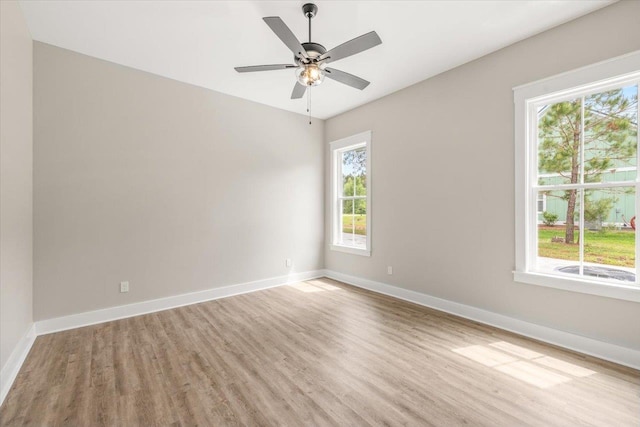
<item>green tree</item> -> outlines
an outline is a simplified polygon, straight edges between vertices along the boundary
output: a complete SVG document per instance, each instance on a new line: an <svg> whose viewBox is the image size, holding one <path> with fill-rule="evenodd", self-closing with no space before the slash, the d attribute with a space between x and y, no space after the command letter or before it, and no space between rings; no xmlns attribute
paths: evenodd
<svg viewBox="0 0 640 427"><path fill-rule="evenodd" d="M596 222L601 224L608 215L617 199L612 197L601 198L597 200L593 200L585 197L585 206L584 213L585 221L592 222Z"/></svg>
<svg viewBox="0 0 640 427"><path fill-rule="evenodd" d="M348 196L357 195L362 196L366 195L366 175L363 174L355 176L351 175L346 175L343 180L343 195ZM355 200L355 209L353 209L353 200L345 200L343 206L343 214L350 214L354 213L360 215L366 214L366 200Z"/></svg>
<svg viewBox="0 0 640 427"><path fill-rule="evenodd" d="M343 156L343 163L351 165L354 175L362 175L366 173L366 148L357 149L344 152Z"/></svg>
<svg viewBox="0 0 640 427"><path fill-rule="evenodd" d="M581 151L584 151L584 182L596 182L601 179L602 173L635 158L637 148L636 144L637 124L635 117L637 110L637 92L632 96L626 96L622 89L618 89L584 97L584 109L582 104L582 98L561 102L543 107L540 111L538 130L539 144L539 171L547 173L555 173L564 179L562 183L575 184L580 182L580 171L582 166ZM574 233L577 192L576 188L565 191L564 198L567 202L565 243L574 243ZM584 121L581 115L584 110ZM545 184L542 178L540 184Z"/></svg>

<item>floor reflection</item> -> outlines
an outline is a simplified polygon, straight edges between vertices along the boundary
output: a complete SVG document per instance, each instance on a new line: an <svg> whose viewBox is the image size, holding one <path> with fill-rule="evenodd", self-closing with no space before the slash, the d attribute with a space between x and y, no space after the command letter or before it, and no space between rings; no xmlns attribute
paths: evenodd
<svg viewBox="0 0 640 427"><path fill-rule="evenodd" d="M323 282L319 280L311 280L309 281L296 283L288 285L287 286L302 292L309 293L315 292L332 291L339 290L342 288L335 286Z"/></svg>
<svg viewBox="0 0 640 427"><path fill-rule="evenodd" d="M493 368L512 377L540 388L547 388L570 381L574 378L581 378L596 374L596 372L578 365L554 358L508 342L500 341L484 345L476 345L454 349L452 351L485 366Z"/></svg>

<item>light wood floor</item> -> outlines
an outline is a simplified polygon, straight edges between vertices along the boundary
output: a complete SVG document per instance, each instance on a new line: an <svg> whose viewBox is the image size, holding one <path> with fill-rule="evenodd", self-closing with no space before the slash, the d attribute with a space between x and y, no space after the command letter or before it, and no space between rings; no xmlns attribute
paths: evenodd
<svg viewBox="0 0 640 427"><path fill-rule="evenodd" d="M346 425L414 425L567 426L571 425L640 426L640 372L557 348L433 310L324 279L302 283L38 337L0 412L0 426L33 425L121 426L184 425L218 426L231 425Z"/></svg>

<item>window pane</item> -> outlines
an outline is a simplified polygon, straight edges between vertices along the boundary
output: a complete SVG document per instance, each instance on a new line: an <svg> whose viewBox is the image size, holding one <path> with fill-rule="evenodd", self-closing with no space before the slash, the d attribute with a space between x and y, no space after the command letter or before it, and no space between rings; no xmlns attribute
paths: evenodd
<svg viewBox="0 0 640 427"><path fill-rule="evenodd" d="M356 199L354 202L354 214L359 215L366 215L366 199Z"/></svg>
<svg viewBox="0 0 640 427"><path fill-rule="evenodd" d="M344 215L353 215L354 213L354 200L342 200L342 206L341 210L343 214Z"/></svg>
<svg viewBox="0 0 640 427"><path fill-rule="evenodd" d="M630 86L614 90L594 94L585 98L584 121L584 134L585 182L605 182L635 180L636 174L638 94L637 86Z"/></svg>
<svg viewBox="0 0 640 427"><path fill-rule="evenodd" d="M342 239L341 241L345 244L349 243L350 244L352 243L353 225L353 215L354 207L353 200L342 200L341 203L341 221Z"/></svg>
<svg viewBox="0 0 640 427"><path fill-rule="evenodd" d="M538 199L543 193L546 200L546 210L539 215L538 228L538 248L537 269L542 272L556 273L561 272L561 268L570 267L579 268L579 231L578 227L580 190L569 190L567 191L555 191L539 192Z"/></svg>
<svg viewBox="0 0 640 427"><path fill-rule="evenodd" d="M362 148L347 151L342 154L342 178L343 182L342 186L343 196L366 195L366 148Z"/></svg>
<svg viewBox="0 0 640 427"><path fill-rule="evenodd" d="M342 215L342 227L341 244L348 246L354 246L353 220L355 218L351 215Z"/></svg>
<svg viewBox="0 0 640 427"><path fill-rule="evenodd" d="M365 196L367 195L366 182L366 175L362 174L361 175L357 175L355 178L355 185L356 183L355 191L357 196Z"/></svg>
<svg viewBox="0 0 640 427"><path fill-rule="evenodd" d="M354 202L354 246L362 249L366 249L367 220L366 200L363 199L359 199Z"/></svg>
<svg viewBox="0 0 640 427"><path fill-rule="evenodd" d="M357 200L346 200L342 201L341 236L341 244L362 249L366 249L366 200L359 199Z"/></svg>
<svg viewBox="0 0 640 427"><path fill-rule="evenodd" d="M585 276L591 276L631 282L635 282L635 233L630 223L635 216L635 190L632 186L628 188L615 188L593 189L585 191L584 269Z"/></svg>
<svg viewBox="0 0 640 427"><path fill-rule="evenodd" d="M354 226L354 200L341 200L341 224L340 243L349 246L353 246Z"/></svg>
<svg viewBox="0 0 640 427"><path fill-rule="evenodd" d="M581 118L581 98L576 99L543 106L538 109L538 179L539 185L546 185L580 183L580 165Z"/></svg>
<svg viewBox="0 0 640 427"><path fill-rule="evenodd" d="M342 187L342 195L346 197L351 197L355 195L354 176L350 174L345 174L345 170L343 167L343 175L342 180L343 178Z"/></svg>

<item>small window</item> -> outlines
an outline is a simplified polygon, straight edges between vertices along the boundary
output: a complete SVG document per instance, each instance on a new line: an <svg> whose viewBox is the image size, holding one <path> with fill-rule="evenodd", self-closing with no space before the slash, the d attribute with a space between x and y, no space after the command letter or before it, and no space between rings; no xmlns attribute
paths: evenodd
<svg viewBox="0 0 640 427"><path fill-rule="evenodd" d="M546 194L542 193L538 193L537 206L537 212L541 214L545 212L546 208Z"/></svg>
<svg viewBox="0 0 640 427"><path fill-rule="evenodd" d="M636 301L640 301L640 285L637 255L639 244L636 238L635 219L640 202L636 196L640 182L636 173L639 161L638 142L638 92L640 85L640 53L629 55L530 84L514 89L516 126L516 267L514 274L516 281Z"/></svg>
<svg viewBox="0 0 640 427"><path fill-rule="evenodd" d="M371 142L371 131L330 143L332 164L331 181L332 195L332 215L331 219L332 233L332 240L331 249L361 255L369 256L371 249L371 196L371 166L370 146Z"/></svg>

